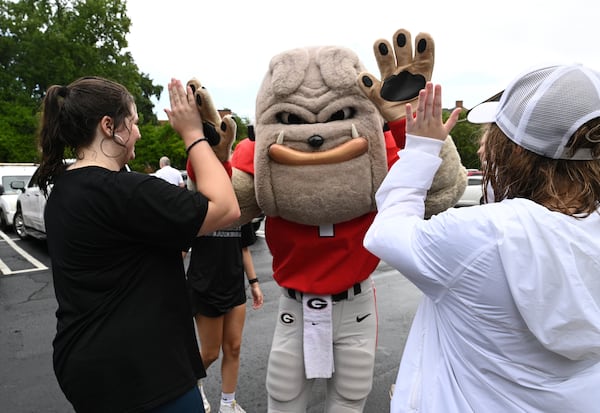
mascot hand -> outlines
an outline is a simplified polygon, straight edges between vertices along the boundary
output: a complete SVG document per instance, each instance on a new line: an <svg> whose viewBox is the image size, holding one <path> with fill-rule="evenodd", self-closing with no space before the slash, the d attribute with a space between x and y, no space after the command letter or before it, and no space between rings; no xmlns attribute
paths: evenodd
<svg viewBox="0 0 600 413"><path fill-rule="evenodd" d="M413 56L410 32L404 29L399 29L394 35L394 45L393 49L386 40L382 39L376 41L373 47L375 56L381 76L381 81L376 78L369 73L365 72L360 73L358 77L358 85L369 99L373 102L386 121L390 122L403 118L405 114L405 104L416 101L420 90L424 88L427 81L431 80L434 63L434 43L432 37L426 33L419 33L415 40L416 54Z"/></svg>
<svg viewBox="0 0 600 413"><path fill-rule="evenodd" d="M229 160L231 153L231 149L236 136L237 128L237 124L231 115L227 115L221 118L207 90L201 84L198 80L194 78L187 82L187 85L191 87L195 97L195 101L203 121L203 130L205 135L209 141L217 157L221 162L225 162Z"/></svg>
<svg viewBox="0 0 600 413"><path fill-rule="evenodd" d="M222 162L226 162L230 159L233 142L235 141L237 129L237 125L232 115L225 115L222 120L220 126L218 130L220 137L220 141L218 145L212 147L218 159Z"/></svg>

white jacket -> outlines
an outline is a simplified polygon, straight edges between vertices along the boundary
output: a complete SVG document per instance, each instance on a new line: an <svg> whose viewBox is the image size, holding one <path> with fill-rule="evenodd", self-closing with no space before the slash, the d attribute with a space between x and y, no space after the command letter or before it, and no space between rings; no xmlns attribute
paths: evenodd
<svg viewBox="0 0 600 413"><path fill-rule="evenodd" d="M377 193L378 213L363 242L367 249L398 270L423 292L424 296L415 316L402 358L390 412L453 413L484 412L489 413L525 412L600 413L600 214L580 219L553 212L529 200L515 199L493 204L448 210L426 221L422 219L426 192L440 163L438 155L442 142L407 135L407 144Z"/></svg>

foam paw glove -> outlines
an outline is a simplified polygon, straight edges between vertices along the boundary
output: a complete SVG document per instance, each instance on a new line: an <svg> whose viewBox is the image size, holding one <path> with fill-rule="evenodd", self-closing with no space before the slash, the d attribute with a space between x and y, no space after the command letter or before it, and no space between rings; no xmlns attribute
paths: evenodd
<svg viewBox="0 0 600 413"><path fill-rule="evenodd" d="M223 163L230 160L232 146L236 136L237 128L235 121L231 115L227 115L221 118L207 90L201 84L199 80L193 78L187 82L187 86L190 86L194 94L196 104L201 116L203 123L203 131L205 136L209 141L217 158Z"/></svg>
<svg viewBox="0 0 600 413"><path fill-rule="evenodd" d="M386 39L378 39L374 44L373 49L380 73L381 80L367 72L361 72L358 77L358 85L365 94L375 105L386 121L391 122L405 117L405 103L417 102L419 91L425 87L426 82L431 80L434 64L434 40L428 33L419 33L415 40L415 51L414 56L411 40L411 33L404 29L398 29L394 35L393 48Z"/></svg>

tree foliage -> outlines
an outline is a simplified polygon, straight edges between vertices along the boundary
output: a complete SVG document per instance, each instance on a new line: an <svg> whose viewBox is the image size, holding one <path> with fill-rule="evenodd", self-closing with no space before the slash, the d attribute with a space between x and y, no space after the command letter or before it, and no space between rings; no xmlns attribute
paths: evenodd
<svg viewBox="0 0 600 413"><path fill-rule="evenodd" d="M153 111L152 97L160 98L163 87L154 84L147 74L141 73L129 52L125 51L131 22L126 15L126 0L0 0L0 103L0 123L2 134L0 138L0 161L37 161L38 157L35 133L37 126L37 114L41 101L49 86L56 84L66 85L82 76L102 76L123 84L135 97L141 124L157 124L157 118Z"/></svg>
<svg viewBox="0 0 600 413"><path fill-rule="evenodd" d="M481 132L481 126L479 125L468 122L466 118L468 112L464 111L460 115L459 120L451 133L453 139L461 158L463 164L466 168L477 169L481 169L480 160L477 154ZM451 111L444 111L445 113L444 119L448 117Z"/></svg>
<svg viewBox="0 0 600 413"><path fill-rule="evenodd" d="M154 85L147 75L140 72L130 53L124 50L128 44L126 39L131 23L126 13L126 2L122 0L0 0L0 96L3 100L34 108L38 105L50 85L57 84L66 85L80 77L93 75L107 77L124 85L135 96L142 123L156 122L156 115L152 112L153 106L150 100L153 96L160 97L163 87Z"/></svg>
<svg viewBox="0 0 600 413"><path fill-rule="evenodd" d="M28 108L0 100L0 162L36 162L38 157L36 135L38 124L38 120Z"/></svg>

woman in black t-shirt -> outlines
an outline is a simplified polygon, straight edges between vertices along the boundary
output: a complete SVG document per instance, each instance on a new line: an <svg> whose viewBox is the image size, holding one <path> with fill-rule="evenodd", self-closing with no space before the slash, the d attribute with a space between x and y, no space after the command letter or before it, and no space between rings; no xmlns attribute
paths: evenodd
<svg viewBox="0 0 600 413"><path fill-rule="evenodd" d="M205 374L199 354L187 296L184 270L180 251L190 245L195 237L232 224L239 216L239 208L228 177L203 137L202 121L190 90L186 91L180 81L173 79L169 85L171 109L165 111L172 126L181 136L189 152L192 164L210 178L198 183L198 192L194 193L172 185L156 177L121 170L135 155L135 143L141 138L133 96L121 85L102 78L90 77L80 79L67 86L51 86L44 99L40 141L42 153L38 183L45 194L50 193L45 211L48 246L57 301L57 332L54 341L54 368L60 387L77 412L204 412L196 381ZM67 168L63 162L64 152L71 152L77 160Z"/></svg>

